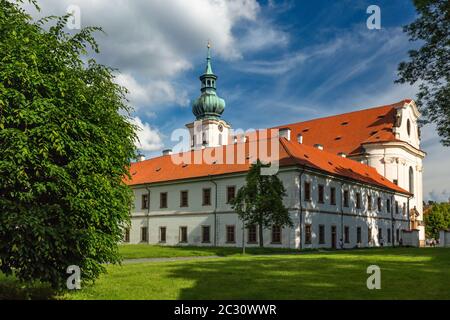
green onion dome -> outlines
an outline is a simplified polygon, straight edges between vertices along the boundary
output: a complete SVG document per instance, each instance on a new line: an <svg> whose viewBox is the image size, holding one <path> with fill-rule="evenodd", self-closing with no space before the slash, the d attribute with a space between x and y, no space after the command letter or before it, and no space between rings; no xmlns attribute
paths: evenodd
<svg viewBox="0 0 450 320"><path fill-rule="evenodd" d="M211 65L210 45L208 42L208 46L207 65L204 74L200 76L201 86L201 93L200 97L195 100L192 105L192 111L195 116L197 120L208 119L219 119L225 108L225 100L216 95L216 86L217 76L213 73Z"/></svg>

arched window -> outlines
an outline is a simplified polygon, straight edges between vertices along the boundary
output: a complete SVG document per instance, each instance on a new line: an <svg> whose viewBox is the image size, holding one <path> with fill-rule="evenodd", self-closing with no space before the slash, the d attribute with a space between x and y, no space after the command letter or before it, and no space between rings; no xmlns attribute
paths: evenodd
<svg viewBox="0 0 450 320"><path fill-rule="evenodd" d="M414 193L414 172L412 167L410 167L409 170L409 191L410 193Z"/></svg>
<svg viewBox="0 0 450 320"><path fill-rule="evenodd" d="M411 124L409 118L407 121L407 130L408 136L410 136L411 130Z"/></svg>

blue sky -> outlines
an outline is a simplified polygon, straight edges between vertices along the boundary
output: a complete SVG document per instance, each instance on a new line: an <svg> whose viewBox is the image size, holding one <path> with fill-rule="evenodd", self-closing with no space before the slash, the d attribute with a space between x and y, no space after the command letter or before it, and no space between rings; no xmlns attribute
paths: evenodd
<svg viewBox="0 0 450 320"><path fill-rule="evenodd" d="M199 95L200 84L198 78L204 69L207 39L211 39L214 71L218 76L218 93L228 104L222 117L237 129L262 128L396 102L405 98L414 98L418 87L394 84L398 62L407 59L407 51L417 45L408 41L407 35L402 32L402 26L414 20L416 14L411 0L379 1L338 1L324 0L316 1L196 0L140 1L97 0L94 5L89 0L41 0L42 12L34 15L63 14L69 5L74 4L80 8L82 26L101 25L107 34L97 36L102 52L96 57L100 62L118 68L118 81L130 89L130 102L135 107L134 120L142 126L141 147L147 156L160 155L162 148L169 148L177 143L170 140L171 132L194 120L189 103ZM424 127L422 147L428 154L424 166L424 199L444 200L450 198L450 150L439 145L439 140L432 126ZM368 5L378 5L381 10L381 30L369 30L366 25Z"/></svg>

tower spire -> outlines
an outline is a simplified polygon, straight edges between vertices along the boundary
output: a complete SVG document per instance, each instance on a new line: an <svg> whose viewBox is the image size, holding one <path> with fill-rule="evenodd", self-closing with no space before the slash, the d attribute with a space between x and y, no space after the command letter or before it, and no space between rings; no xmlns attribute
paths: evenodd
<svg viewBox="0 0 450 320"><path fill-rule="evenodd" d="M208 39L207 48L207 64L205 72L205 74L209 75L213 75L214 74L212 70L211 63L211 55L210 51L211 45L210 41Z"/></svg>
<svg viewBox="0 0 450 320"><path fill-rule="evenodd" d="M225 101L221 98L217 96L216 91L216 82L218 77L214 74L212 69L211 62L211 44L208 40L207 47L207 51L206 66L205 71L199 78L201 82L201 94L199 98L193 103L193 112L197 120L202 119L219 119L224 110L225 106Z"/></svg>

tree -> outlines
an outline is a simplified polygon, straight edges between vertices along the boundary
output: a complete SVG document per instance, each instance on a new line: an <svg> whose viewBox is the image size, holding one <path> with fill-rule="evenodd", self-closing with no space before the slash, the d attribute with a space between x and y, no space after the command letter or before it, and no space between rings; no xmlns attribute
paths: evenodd
<svg viewBox="0 0 450 320"><path fill-rule="evenodd" d="M424 115L426 120L422 122L432 122L436 124L438 133L444 146L450 146L450 0L413 0L415 6L419 14L417 20L404 27L404 32L407 32L410 37L410 41L419 41L424 44L419 50L410 50L409 55L410 61L406 62L401 62L398 68L399 79L395 82L412 84L419 83L419 91L417 97L417 105Z"/></svg>
<svg viewBox="0 0 450 320"><path fill-rule="evenodd" d="M246 184L238 190L236 197L232 202L232 208L236 211L246 228L253 225L258 225L259 231L259 241L260 247L263 247L263 229L272 225L281 226L293 226L288 210L283 204L283 197L287 195L283 184L276 175L261 175L261 168L267 166L261 163L259 158L256 163L251 166L246 177Z"/></svg>
<svg viewBox="0 0 450 320"><path fill-rule="evenodd" d="M81 281L93 280L105 271L103 263L115 263L120 260L117 244L122 238L124 225L128 223L132 193L122 180L129 174L129 160L135 157L135 128L129 121L129 108L125 99L126 89L115 84L112 69L99 64L94 60L82 61L90 49L99 52L92 34L97 28L85 28L72 36L63 30L69 16L48 18L35 21L21 9L20 2L0 1L0 262L0 270L7 275L15 275L19 280L48 282L55 288L63 288L68 276L65 269L72 264L81 267ZM50 28L43 29L48 23Z"/></svg>
<svg viewBox="0 0 450 320"><path fill-rule="evenodd" d="M439 230L450 229L450 204L444 203L440 204L433 204L432 209L431 207L431 212L424 217L426 236L429 238L435 238L435 239L439 238Z"/></svg>

